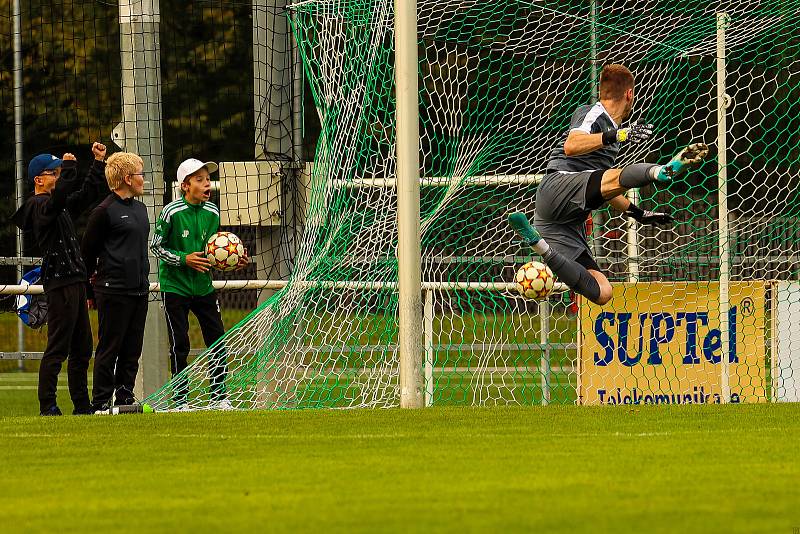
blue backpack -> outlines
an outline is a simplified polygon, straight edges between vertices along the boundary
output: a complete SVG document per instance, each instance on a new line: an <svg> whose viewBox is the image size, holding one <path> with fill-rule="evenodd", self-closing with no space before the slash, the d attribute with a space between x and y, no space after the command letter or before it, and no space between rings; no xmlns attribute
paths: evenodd
<svg viewBox="0 0 800 534"><path fill-rule="evenodd" d="M26 295L18 295L16 299L16 312L22 321L28 326L32 328L37 329L47 324L48 315L46 298L44 294L38 295L24 294ZM37 267L23 276L19 284L25 284L34 285L40 282L41 274L41 268Z"/></svg>

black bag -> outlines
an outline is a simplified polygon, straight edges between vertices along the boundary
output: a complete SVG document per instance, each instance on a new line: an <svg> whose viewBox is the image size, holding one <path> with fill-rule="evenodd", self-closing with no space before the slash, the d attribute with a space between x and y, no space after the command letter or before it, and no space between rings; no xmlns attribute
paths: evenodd
<svg viewBox="0 0 800 534"><path fill-rule="evenodd" d="M48 312L46 296L44 294L36 295L27 294L23 295L18 295L16 301L16 312L22 321L31 328L37 329L47 324ZM20 282L21 285L25 284L32 285L39 284L41 277L41 268L37 267L25 274Z"/></svg>

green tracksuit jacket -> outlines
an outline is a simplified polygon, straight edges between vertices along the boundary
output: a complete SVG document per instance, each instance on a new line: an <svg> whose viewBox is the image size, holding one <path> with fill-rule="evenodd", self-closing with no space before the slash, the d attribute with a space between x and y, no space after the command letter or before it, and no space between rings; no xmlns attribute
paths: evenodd
<svg viewBox="0 0 800 534"><path fill-rule="evenodd" d="M158 219L150 244L150 250L159 260L159 280L162 292L170 292L185 296L204 296L214 291L210 272L203 273L186 266L186 256L191 253L204 251L206 242L211 235L218 231L220 218L218 207L209 201L195 205L188 203L182 198L165 205Z"/></svg>

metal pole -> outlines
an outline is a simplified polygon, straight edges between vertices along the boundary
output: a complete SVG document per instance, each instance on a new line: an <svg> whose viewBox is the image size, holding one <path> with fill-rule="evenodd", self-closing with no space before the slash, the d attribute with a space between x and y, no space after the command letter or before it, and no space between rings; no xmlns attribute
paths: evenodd
<svg viewBox="0 0 800 534"><path fill-rule="evenodd" d="M14 0L12 17L13 21L14 72L13 81L15 136L15 169L16 191L16 203L17 209L22 205L26 191L26 182L24 173L23 148L24 137L23 124L24 117L23 100L23 82L22 71L23 67L21 25L21 9L19 0ZM17 321L17 350L21 353L25 352L24 327L21 321ZM17 257L22 257L24 252L24 235L21 229L17 229L16 252ZM17 267L17 279L21 279L24 269L20 263ZM17 366L20 371L24 370L24 361L20 359Z"/></svg>
<svg viewBox="0 0 800 534"><path fill-rule="evenodd" d="M549 340L550 320L550 306L548 301L544 300L539 304L540 326L540 337L542 352L540 363L542 398L542 405L547 405L550 401L551 353Z"/></svg>
<svg viewBox="0 0 800 534"><path fill-rule="evenodd" d="M113 129L112 138L117 145L124 150L137 153L143 159L145 171L148 175L145 194L142 198L153 225L162 208L165 186L163 156L160 55L160 13L158 0L119 0L122 103L122 122ZM146 319L144 345L135 390L136 396L141 398L155 391L168 380L168 346L165 320L159 301L150 301ZM151 256L150 261L151 276L158 272L158 260Z"/></svg>
<svg viewBox="0 0 800 534"><path fill-rule="evenodd" d="M422 383L422 331L420 210L418 75L416 0L395 0L395 75L397 106L396 115L397 147L398 243L399 340L400 404L402 408L418 408L423 406Z"/></svg>
<svg viewBox="0 0 800 534"><path fill-rule="evenodd" d="M599 101L597 58L598 54L597 45L597 0L590 0L590 11L589 15L590 31L590 79L591 105ZM600 228L603 218L599 211L592 214L593 221L592 230L592 247L595 258L599 259L602 253L602 249L599 238Z"/></svg>
<svg viewBox="0 0 800 534"><path fill-rule="evenodd" d="M726 141L727 129L726 115L730 100L726 92L726 53L725 32L729 19L726 13L720 12L716 14L717 28L717 51L716 55L717 79L717 109L718 131L717 137L718 149L718 202L720 274L719 279L719 310L721 341L721 373L720 382L722 403L727 403L730 399L730 342L728 312L730 307L729 296L729 232L727 198L727 145Z"/></svg>
<svg viewBox="0 0 800 534"><path fill-rule="evenodd" d="M433 320L434 316L433 307L433 290L428 289L424 291L424 331L425 365L424 369L425 377L425 407L432 406L433 402L434 385L433 378L434 352L433 341L434 341L433 330Z"/></svg>
<svg viewBox="0 0 800 534"><path fill-rule="evenodd" d="M597 58L598 54L597 49L597 0L590 0L590 15L589 19L590 23L590 72L592 103L593 104L599 99L598 90L598 81Z"/></svg>
<svg viewBox="0 0 800 534"><path fill-rule="evenodd" d="M304 91L304 73L300 51L289 21L289 12L286 10L287 24L287 40L292 49L293 73L292 114L292 144L293 150L292 161L298 164L299 172L302 172L302 163L304 159L303 150L304 147L303 138L304 131L303 126L303 113L304 103L303 99Z"/></svg>
<svg viewBox="0 0 800 534"><path fill-rule="evenodd" d="M637 282L640 276L639 267L639 251L638 228L638 223L632 219L628 219L627 238L627 250L628 258L629 282ZM631 203L638 204L638 189L629 189L627 196Z"/></svg>

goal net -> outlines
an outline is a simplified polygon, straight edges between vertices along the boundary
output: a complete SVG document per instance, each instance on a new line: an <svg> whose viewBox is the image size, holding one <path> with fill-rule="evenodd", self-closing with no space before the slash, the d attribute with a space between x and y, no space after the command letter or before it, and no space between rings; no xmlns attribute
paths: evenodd
<svg viewBox="0 0 800 534"><path fill-rule="evenodd" d="M425 399L427 404L666 403L795 400L800 381L796 327L800 317L798 213L800 205L800 4L793 2L686 2L527 1L492 2L419 0L418 5L422 258L425 311ZM397 346L397 239L393 3L380 0L308 0L290 7L291 20L322 126L309 187L305 228L288 285L244 319L177 377L146 400L157 409L175 409L173 390L189 384L189 408L212 408L210 377L223 373L228 400L234 408L387 407L399 405ZM656 135L646 143L624 147L617 163L664 162L687 143L702 141L712 147L712 156L700 169L665 186L648 187L631 193L641 207L673 212L678 223L662 228L639 226L607 209L598 210L586 226L593 252L615 286L614 299L602 308L577 300L567 291L555 291L544 301L522 298L513 284L516 269L530 259L504 221L511 211L534 212L536 189L550 151L565 133L575 107L595 101L599 68L610 62L628 65L637 79L632 119L655 124Z"/></svg>

